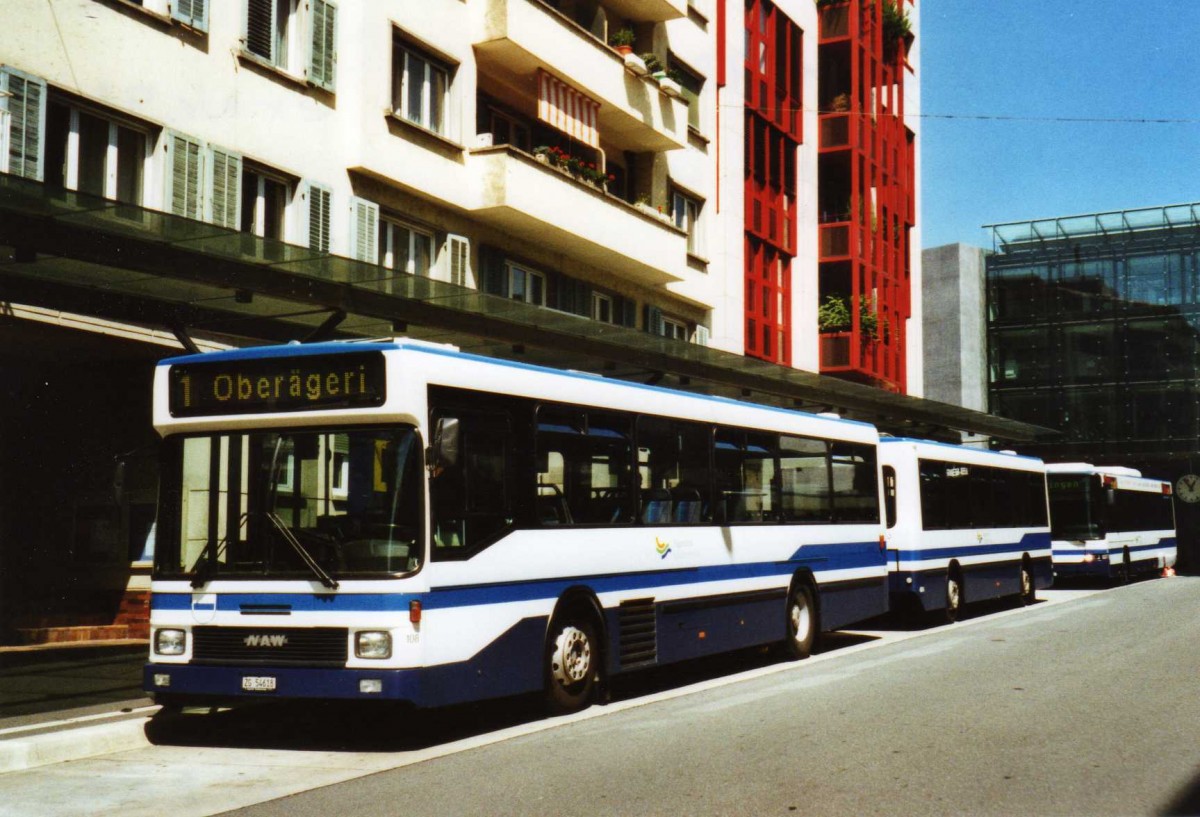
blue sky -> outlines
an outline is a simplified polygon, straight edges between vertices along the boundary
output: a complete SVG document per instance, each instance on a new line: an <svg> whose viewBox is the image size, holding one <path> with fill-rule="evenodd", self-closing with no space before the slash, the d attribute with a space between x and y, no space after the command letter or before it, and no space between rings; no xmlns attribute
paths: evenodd
<svg viewBox="0 0 1200 817"><path fill-rule="evenodd" d="M1139 3L1090 0L921 0L921 27L923 247L931 247L958 241L991 248L990 237L981 224L1200 201L1200 2L1157 0ZM1186 122L1152 123L1132 121L1062 121L1170 119Z"/></svg>

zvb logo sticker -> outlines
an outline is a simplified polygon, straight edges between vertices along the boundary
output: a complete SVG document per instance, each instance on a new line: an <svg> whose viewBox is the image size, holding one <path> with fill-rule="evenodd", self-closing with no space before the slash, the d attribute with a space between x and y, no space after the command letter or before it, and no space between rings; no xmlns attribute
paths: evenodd
<svg viewBox="0 0 1200 817"><path fill-rule="evenodd" d="M671 551L670 545L656 537L655 536L656 550L661 558L665 559L666 557Z"/></svg>

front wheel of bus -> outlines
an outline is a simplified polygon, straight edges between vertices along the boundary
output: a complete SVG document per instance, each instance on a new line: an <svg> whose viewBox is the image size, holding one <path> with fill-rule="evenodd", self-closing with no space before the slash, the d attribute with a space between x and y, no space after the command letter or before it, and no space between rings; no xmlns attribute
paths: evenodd
<svg viewBox="0 0 1200 817"><path fill-rule="evenodd" d="M568 616L553 623L546 648L546 695L549 708L556 713L565 713L580 710L591 702L601 682L601 656L594 626L587 619Z"/></svg>
<svg viewBox="0 0 1200 817"><path fill-rule="evenodd" d="M787 638L785 644L788 656L795 659L803 659L810 656L818 633L818 615L811 590L806 584L797 584L790 590L787 609Z"/></svg>

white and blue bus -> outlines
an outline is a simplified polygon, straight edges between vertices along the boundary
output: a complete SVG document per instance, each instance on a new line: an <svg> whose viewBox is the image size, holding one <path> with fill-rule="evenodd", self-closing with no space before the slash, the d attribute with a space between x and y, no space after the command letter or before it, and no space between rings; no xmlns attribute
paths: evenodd
<svg viewBox="0 0 1200 817"><path fill-rule="evenodd" d="M1163 571L1176 565L1177 548L1171 483L1142 477L1138 470L1117 466L1097 467L1087 463L1057 463L1047 465L1052 527L1054 570L1057 577L1093 577L1126 581L1141 572Z"/></svg>
<svg viewBox="0 0 1200 817"><path fill-rule="evenodd" d="M1017 595L1027 604L1036 600L1036 590L1052 585L1051 545L1044 464L1040 459L931 441L884 437L879 447L884 481L890 587L897 610L942 611L948 620L957 620L966 603Z"/></svg>
<svg viewBox="0 0 1200 817"><path fill-rule="evenodd" d="M428 707L541 690L558 711L583 707L616 674L753 645L782 644L795 658L808 655L818 634L887 612L888 598L876 429L870 425L490 359L418 341L391 340L266 347L181 357L160 362L154 384L154 424L164 439L151 612L151 653L144 685L166 707L265 698L393 699Z"/></svg>

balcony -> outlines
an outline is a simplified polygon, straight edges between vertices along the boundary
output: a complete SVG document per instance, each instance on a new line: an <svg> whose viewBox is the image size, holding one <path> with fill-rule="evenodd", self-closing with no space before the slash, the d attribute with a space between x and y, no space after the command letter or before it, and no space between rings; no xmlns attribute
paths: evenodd
<svg viewBox="0 0 1200 817"><path fill-rule="evenodd" d="M595 266L639 284L653 286L682 281L687 277L687 234L667 221L641 212L629 204L510 147L502 146L472 150L467 163L479 192L473 211L476 218L517 238Z"/></svg>
<svg viewBox="0 0 1200 817"><path fill-rule="evenodd" d="M687 17L688 0L605 0L604 5L618 16L641 22L664 22L674 19Z"/></svg>
<svg viewBox="0 0 1200 817"><path fill-rule="evenodd" d="M601 103L597 123L602 140L623 150L653 152L686 148L688 111L687 103L660 91L657 82L626 72L622 58L613 50L537 0L487 0L482 29L474 45L480 85L517 108L531 109L536 103L538 69L545 70ZM687 9L683 1L667 4ZM638 3L633 5L654 6L658 3Z"/></svg>

